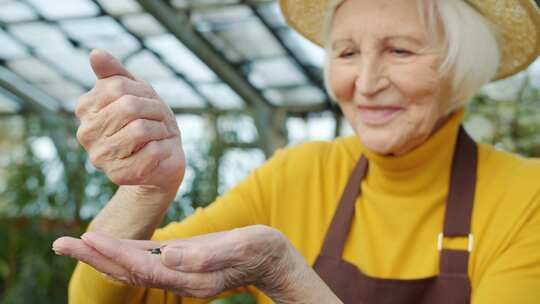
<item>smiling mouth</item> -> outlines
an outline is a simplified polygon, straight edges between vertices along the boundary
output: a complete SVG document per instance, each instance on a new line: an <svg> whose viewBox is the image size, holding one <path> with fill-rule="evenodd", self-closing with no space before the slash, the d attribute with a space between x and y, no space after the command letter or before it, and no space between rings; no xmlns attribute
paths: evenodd
<svg viewBox="0 0 540 304"><path fill-rule="evenodd" d="M388 123L396 117L400 112L404 110L404 108L396 106L357 106L359 113L360 118L362 122L368 125L384 125Z"/></svg>

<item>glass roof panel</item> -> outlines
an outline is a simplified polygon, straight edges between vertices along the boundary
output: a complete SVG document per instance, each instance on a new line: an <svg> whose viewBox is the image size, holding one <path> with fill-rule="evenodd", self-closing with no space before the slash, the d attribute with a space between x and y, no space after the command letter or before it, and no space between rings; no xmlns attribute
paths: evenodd
<svg viewBox="0 0 540 304"><path fill-rule="evenodd" d="M12 59L24 56L27 54L26 49L20 44L2 30L0 28L0 59Z"/></svg>
<svg viewBox="0 0 540 304"><path fill-rule="evenodd" d="M95 16L99 13L99 9L92 1L88 0L56 0L53 6L50 0L28 0L26 1L33 5L44 18L52 20L57 19L71 18Z"/></svg>
<svg viewBox="0 0 540 304"><path fill-rule="evenodd" d="M159 35L166 33L166 29L164 29L161 25L152 15L148 14L138 14L134 15L129 15L121 18L122 23L134 34L140 36L138 37L143 37Z"/></svg>
<svg viewBox="0 0 540 304"><path fill-rule="evenodd" d="M103 16L103 17L79 19L75 19L62 21L60 23L63 29L73 38L80 40L87 40L97 38L104 36L116 36L125 32L123 28L112 18L108 16Z"/></svg>
<svg viewBox="0 0 540 304"><path fill-rule="evenodd" d="M98 2L106 12L112 15L119 15L132 14L141 12L141 8L139 4L134 0L97 0Z"/></svg>
<svg viewBox="0 0 540 304"><path fill-rule="evenodd" d="M239 23L235 25L222 30L217 31L216 34L228 41L230 46L243 56L245 60L250 60L262 58L281 56L285 54L285 51L268 30L259 20L253 20Z"/></svg>
<svg viewBox="0 0 540 304"><path fill-rule="evenodd" d="M6 1L4 2L0 2L0 20L7 23L13 22L17 22L30 21L37 19L37 16L34 10L33 10L24 3L20 1Z"/></svg>
<svg viewBox="0 0 540 304"><path fill-rule="evenodd" d="M244 103L240 97L227 85L223 83L217 83L215 84L205 84L198 86L199 91L204 95L213 106L219 109L239 109L244 107Z"/></svg>
<svg viewBox="0 0 540 304"><path fill-rule="evenodd" d="M17 74L25 79L30 82L36 83L57 82L62 81L63 77L54 69L47 65L37 58L31 57L27 57L25 58L19 59L7 62L7 67Z"/></svg>
<svg viewBox="0 0 540 304"><path fill-rule="evenodd" d="M151 83L154 88L161 98L166 102L172 107L193 108L202 108L206 106L205 100L201 97L190 87L183 81L180 79L171 79L167 80L163 80L152 82Z"/></svg>
<svg viewBox="0 0 540 304"><path fill-rule="evenodd" d="M236 4L240 2L240 0L171 0L170 2L174 7L182 9L191 8L207 8L211 7L215 8L218 7L222 7L233 4Z"/></svg>
<svg viewBox="0 0 540 304"><path fill-rule="evenodd" d="M307 83L307 78L296 66L292 61L285 57L280 57L278 58L274 58L255 61L249 64L250 70L248 77L250 82L255 86L259 88L282 86L286 86L301 85Z"/></svg>
<svg viewBox="0 0 540 304"><path fill-rule="evenodd" d="M233 63L239 63L242 61L246 60L242 54L233 46L234 44L217 33L210 31L205 31L201 33L217 50L218 50L222 53L225 59Z"/></svg>
<svg viewBox="0 0 540 304"><path fill-rule="evenodd" d="M59 28L55 25L43 22L33 22L29 23L14 24L8 27L8 31L14 35L17 39L31 47L37 49L66 49L71 48L71 45Z"/></svg>
<svg viewBox="0 0 540 304"><path fill-rule="evenodd" d="M168 68L153 54L149 50L144 50L130 57L126 60L125 64L127 68L135 77L149 81L155 81L164 79L168 79L174 77L174 73Z"/></svg>
<svg viewBox="0 0 540 304"><path fill-rule="evenodd" d="M125 30L120 24L110 17L101 17L97 18L63 21L61 24L62 28L74 39L79 41L90 49L95 48L105 49L116 57L121 59L127 56L137 50L141 47L140 43L131 35L125 31Z"/></svg>
<svg viewBox="0 0 540 304"><path fill-rule="evenodd" d="M70 111L74 111L78 98L86 92L79 86L71 82L67 81L61 81L59 82L37 83L36 82L36 86L54 98L62 102L66 110Z"/></svg>
<svg viewBox="0 0 540 304"><path fill-rule="evenodd" d="M264 96L270 100L273 104L278 106L285 105L294 105L319 104L324 102L326 98L325 94L322 90L315 86L309 85L303 85L305 86L294 87L279 89L268 89L263 92Z"/></svg>
<svg viewBox="0 0 540 304"><path fill-rule="evenodd" d="M304 64L318 67L322 67L324 64L325 53L324 49L304 38L300 35L294 31L289 28L282 29L278 33L281 37L284 43L288 45L300 60Z"/></svg>
<svg viewBox="0 0 540 304"><path fill-rule="evenodd" d="M263 5L258 6L258 10L265 19L269 24L272 27L285 27L287 26L278 4L276 0L274 2Z"/></svg>
<svg viewBox="0 0 540 304"><path fill-rule="evenodd" d="M43 50L38 53L51 62L63 73L74 79L81 84L88 86L92 86L95 81L95 77L88 62L88 52L80 49L73 49L64 51L50 50Z"/></svg>
<svg viewBox="0 0 540 304"><path fill-rule="evenodd" d="M213 27L218 27L222 24L225 26L236 23L241 23L247 20L255 18L249 7L244 5L233 5L229 6L225 6L215 9L200 9L191 11L191 21L197 24L201 24L207 22Z"/></svg>
<svg viewBox="0 0 540 304"><path fill-rule="evenodd" d="M170 64L177 72L181 73L193 81L208 82L212 82L217 80L217 76L197 57L171 34L166 34L145 39L145 44L150 48L162 56L166 62Z"/></svg>
<svg viewBox="0 0 540 304"><path fill-rule="evenodd" d="M88 62L88 52L94 48L105 49L122 61L133 74L152 83L163 99L177 109L210 107L226 110L245 110L245 103L236 93L190 50L162 25L135 0L58 0L53 3L49 0L0 0L0 22L4 25L0 30L0 64L6 66L36 86L41 87L52 96L70 104L95 83L95 77ZM326 100L323 89L311 84L309 78L282 46L284 42L309 69L321 67L324 61L323 50L306 41L286 27L275 0L163 0L177 7L179 13L188 13L194 28L212 44L251 85L260 90L264 97L276 105L291 105L318 104ZM268 24L278 33L277 39L264 23ZM263 23L254 12L262 15Z"/></svg>

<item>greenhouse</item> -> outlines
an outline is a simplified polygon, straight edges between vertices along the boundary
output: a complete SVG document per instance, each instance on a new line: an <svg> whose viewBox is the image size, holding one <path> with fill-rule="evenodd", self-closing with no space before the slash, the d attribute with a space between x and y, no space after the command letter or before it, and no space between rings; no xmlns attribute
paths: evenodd
<svg viewBox="0 0 540 304"><path fill-rule="evenodd" d="M173 203L166 213L161 226L191 216L197 208L207 206L237 184L278 151L309 141L328 141L355 134L338 105L327 93L324 81L325 51L289 27L275 0L0 0L0 208L0 303L67 303L68 283L77 261L55 255L51 248L53 241L61 236L79 237L118 189L103 172L95 167L76 137L79 122L74 112L81 96L94 88L96 78L89 63L89 54L94 49L106 50L121 62L136 78L147 81L172 110L182 134L182 141L187 163L185 177ZM525 70L511 77L484 85L466 109L463 126L476 141L529 158L540 157L540 61L536 61ZM217 301L212 303L256 303L247 294Z"/></svg>

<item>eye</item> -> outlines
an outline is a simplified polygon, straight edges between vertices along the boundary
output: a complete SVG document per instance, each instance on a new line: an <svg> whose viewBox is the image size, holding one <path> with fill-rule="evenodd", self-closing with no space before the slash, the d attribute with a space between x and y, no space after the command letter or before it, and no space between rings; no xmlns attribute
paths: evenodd
<svg viewBox="0 0 540 304"><path fill-rule="evenodd" d="M354 56L356 52L352 51L345 51L341 53L340 53L339 57L342 58L349 58Z"/></svg>
<svg viewBox="0 0 540 304"><path fill-rule="evenodd" d="M391 50L390 48L391 53L396 55L400 57L404 57L409 56L414 54L414 53L405 49L396 48L392 48Z"/></svg>

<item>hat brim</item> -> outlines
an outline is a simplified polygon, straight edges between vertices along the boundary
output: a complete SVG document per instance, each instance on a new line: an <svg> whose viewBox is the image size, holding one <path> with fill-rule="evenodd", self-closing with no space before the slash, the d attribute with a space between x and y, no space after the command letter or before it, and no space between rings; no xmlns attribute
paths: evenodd
<svg viewBox="0 0 540 304"><path fill-rule="evenodd" d="M527 68L540 54L540 10L533 0L465 0L478 11L496 27L502 55L501 62L497 73L493 80L499 80L513 75ZM300 34L317 45L323 46L323 31L326 12L329 0L279 0L280 7L287 23Z"/></svg>

